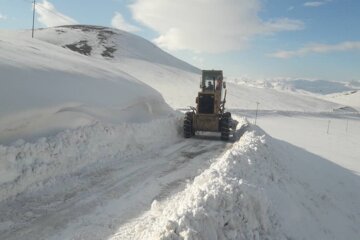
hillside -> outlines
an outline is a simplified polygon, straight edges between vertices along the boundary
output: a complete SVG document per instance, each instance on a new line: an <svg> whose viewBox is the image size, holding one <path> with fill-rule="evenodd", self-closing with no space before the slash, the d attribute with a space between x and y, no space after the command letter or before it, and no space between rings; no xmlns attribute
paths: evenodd
<svg viewBox="0 0 360 240"><path fill-rule="evenodd" d="M68 26L37 30L36 33L37 38L42 40L82 54L90 58L99 59L103 59L114 64L113 68L119 69L135 77L160 92L168 104L175 108L184 108L195 104L195 97L199 88L200 74L200 70L181 61L164 52L149 42L135 35L118 30L107 28L92 26L75 25L73 26ZM229 84L227 105L229 108L256 109L256 102L261 102L261 109L274 110L317 111L331 111L342 106L327 101L293 92L281 92L267 89L263 90L247 85Z"/></svg>
<svg viewBox="0 0 360 240"><path fill-rule="evenodd" d="M360 111L360 90L355 90L351 91L340 93L331 94L324 96L324 99L328 101L331 101L336 103L341 104L355 108L359 111Z"/></svg>
<svg viewBox="0 0 360 240"><path fill-rule="evenodd" d="M260 88L264 88L273 89L291 92L296 92L312 94L317 95L325 95L346 92L353 90L359 89L359 84L357 81L347 82L337 82L325 80L317 80L295 79L280 78L261 80L252 80L244 78L244 79L240 78L240 79L235 78L230 80L233 82L242 85L252 86Z"/></svg>
<svg viewBox="0 0 360 240"><path fill-rule="evenodd" d="M89 59L99 60L109 63L112 71L117 71L125 72L157 90L162 94L168 104L176 108L180 108L193 103L193 100L189 102L189 94L194 98L198 88L199 76L200 70L170 55L154 45L154 44L136 35L115 29L95 26L73 25L75 26L67 26L36 30L36 38L77 53L79 55L85 56Z"/></svg>
<svg viewBox="0 0 360 240"><path fill-rule="evenodd" d="M257 96L260 96L258 102L262 103L263 109L268 110L295 110L308 112L309 111L337 111L337 109L348 109L346 111L357 112L359 105L358 88L359 90L358 82L336 82L323 80L283 79L254 80L244 79L236 79L229 79L232 84L239 86L238 88L245 90L244 94L255 92L258 92ZM272 108L266 105L267 102L275 102L278 104ZM272 95L273 100L267 95ZM244 98L247 99L251 99L251 96ZM292 99L291 102L287 100Z"/></svg>
<svg viewBox="0 0 360 240"><path fill-rule="evenodd" d="M48 42L66 48L84 55L116 62L124 58L131 58L168 66L190 72L198 73L199 70L185 62L180 60L165 52L150 42L138 36L121 30L110 28L97 26L83 25L69 25L50 28L36 30L36 38L40 40Z"/></svg>

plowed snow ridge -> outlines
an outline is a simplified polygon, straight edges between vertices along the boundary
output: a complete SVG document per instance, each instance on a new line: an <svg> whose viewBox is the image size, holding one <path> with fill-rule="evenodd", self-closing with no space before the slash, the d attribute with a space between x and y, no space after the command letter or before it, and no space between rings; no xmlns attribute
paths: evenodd
<svg viewBox="0 0 360 240"><path fill-rule="evenodd" d="M347 170L326 160L287 143L272 138L257 127L252 127L228 151L188 185L185 190L164 201L154 201L150 210L140 217L121 227L111 240L128 239L303 239L356 239L359 233L357 227L360 223L360 210L358 206L360 199L360 194L352 192L360 185L360 178ZM336 179L328 176L339 176L341 183ZM351 200L346 196L352 196Z"/></svg>

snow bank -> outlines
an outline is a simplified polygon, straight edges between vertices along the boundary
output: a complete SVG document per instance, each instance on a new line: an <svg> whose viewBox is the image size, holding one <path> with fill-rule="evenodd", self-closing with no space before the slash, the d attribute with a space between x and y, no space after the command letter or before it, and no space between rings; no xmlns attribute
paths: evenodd
<svg viewBox="0 0 360 240"><path fill-rule="evenodd" d="M89 126L81 127L75 130L67 130L54 136L40 139L33 143L29 143L19 140L11 146L0 146L0 201L16 195L25 190L31 186L37 188L46 182L51 182L58 176L65 176L74 172L93 163L97 163L135 156L156 146L167 144L178 139L177 118L171 117L152 121L149 123L130 124L126 123L115 125L104 124L99 122Z"/></svg>
<svg viewBox="0 0 360 240"><path fill-rule="evenodd" d="M0 31L0 48L2 49L0 57L0 70L1 74L0 83L0 144L8 144L15 140L22 138L31 141L39 137L52 135L65 129L88 125L98 121L117 123L126 120L145 121L169 114L172 110L164 101L161 95L152 88L127 73L117 68L116 65L103 59L91 58L39 40L29 38L26 32ZM129 111L130 107L138 110Z"/></svg>
<svg viewBox="0 0 360 240"><path fill-rule="evenodd" d="M220 158L201 174L181 192L166 201L160 202L154 201L149 212L120 228L118 232L112 239L286 239L355 239L359 236L360 212L359 206L360 194L356 190L360 185L360 178L347 170L331 163L324 159L289 144L271 138L259 128L254 127L243 135L237 143Z"/></svg>

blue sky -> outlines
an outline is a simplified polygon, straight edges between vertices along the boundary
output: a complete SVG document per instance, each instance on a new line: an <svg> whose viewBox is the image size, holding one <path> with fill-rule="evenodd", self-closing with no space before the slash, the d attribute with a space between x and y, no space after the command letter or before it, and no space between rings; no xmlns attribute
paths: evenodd
<svg viewBox="0 0 360 240"><path fill-rule="evenodd" d="M68 1L60 0L38 0L38 10L36 18L36 27L43 27L75 23L117 27L135 33L153 42L172 54L201 68L223 69L228 76L254 79L273 78L296 78L325 79L339 81L360 80L360 6L359 0L245 0L106 0L99 1L77 0ZM31 28L32 13L31 0L0 0L0 29L26 29Z"/></svg>

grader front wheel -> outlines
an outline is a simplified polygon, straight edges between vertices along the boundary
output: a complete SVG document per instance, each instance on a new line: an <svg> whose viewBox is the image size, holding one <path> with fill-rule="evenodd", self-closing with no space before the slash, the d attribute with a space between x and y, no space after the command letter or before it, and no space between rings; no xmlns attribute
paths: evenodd
<svg viewBox="0 0 360 240"><path fill-rule="evenodd" d="M193 124L193 113L191 112L187 112L185 115L183 127L183 133L185 138L189 138L194 135Z"/></svg>

